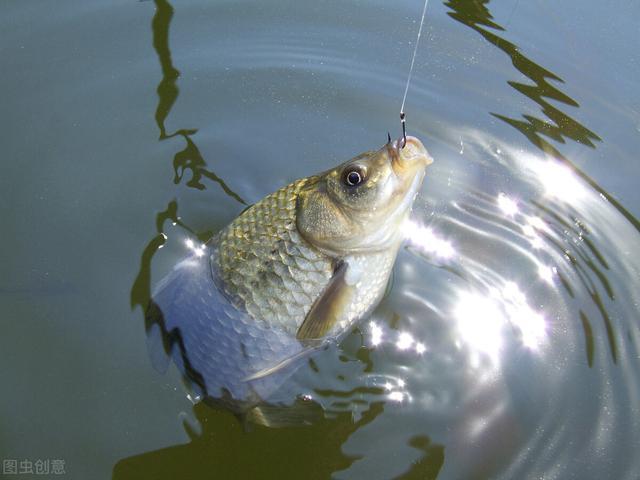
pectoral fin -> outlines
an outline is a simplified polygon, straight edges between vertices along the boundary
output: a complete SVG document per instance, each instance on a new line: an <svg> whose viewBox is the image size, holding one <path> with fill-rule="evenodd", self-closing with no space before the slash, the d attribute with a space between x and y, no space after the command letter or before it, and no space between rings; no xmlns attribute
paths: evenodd
<svg viewBox="0 0 640 480"><path fill-rule="evenodd" d="M278 372L280 372L299 363L300 360L305 358L318 349L322 347L322 343L318 343L317 345L312 345L296 353L289 357L285 358L276 364L262 369L244 378L243 381L249 382L261 379Z"/></svg>
<svg viewBox="0 0 640 480"><path fill-rule="evenodd" d="M296 336L299 340L305 340L318 339L324 337L338 321L341 315L352 299L355 292L354 286L348 284L345 279L348 268L347 262L340 262L335 270L332 278L322 294L317 298L299 329Z"/></svg>

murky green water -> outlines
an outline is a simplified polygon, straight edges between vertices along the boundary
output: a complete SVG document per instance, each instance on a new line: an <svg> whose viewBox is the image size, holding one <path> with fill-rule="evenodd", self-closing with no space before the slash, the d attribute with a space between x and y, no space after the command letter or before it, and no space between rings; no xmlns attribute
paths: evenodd
<svg viewBox="0 0 640 480"><path fill-rule="evenodd" d="M398 111L422 2L151 2L39 2L31 0L0 5L0 37L3 170L0 179L3 225L0 286L3 331L0 337L0 455L4 474L14 465L20 478L39 460L61 460L68 478L440 478L634 479L639 477L640 411L640 222L637 153L640 149L639 5L634 2L431 2L406 108L409 132L421 138L435 159L415 208L413 235L397 262L392 289L373 316L336 351L317 356L315 369L304 368L295 375L300 389L324 407L327 418L309 427L246 430L232 414L189 401L176 368L160 376L148 355L143 314L153 284L187 253L185 239L206 239L250 204L293 179L315 173L386 141L386 131L399 134Z"/></svg>

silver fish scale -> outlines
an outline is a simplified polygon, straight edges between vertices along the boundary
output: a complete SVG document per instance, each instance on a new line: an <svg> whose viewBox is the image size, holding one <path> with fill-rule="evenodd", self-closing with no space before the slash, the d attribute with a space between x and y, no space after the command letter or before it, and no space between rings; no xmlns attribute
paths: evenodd
<svg viewBox="0 0 640 480"><path fill-rule="evenodd" d="M198 257L194 256L178 264L161 283L154 294L154 301L161 311L166 331L179 335L180 341L173 344L171 354L174 361L190 382L194 390L203 387L210 396L221 397L226 390L234 399L245 400L264 398L277 388L286 378L285 374L245 382L246 378L262 370L272 367L287 358L291 358L304 353L304 348L295 337L279 329L266 328L231 304L212 278L208 256ZM189 373L196 372L196 377Z"/></svg>
<svg viewBox="0 0 640 480"><path fill-rule="evenodd" d="M332 259L310 245L298 233L296 225L296 201L299 191L311 179L301 179L269 195L251 207L237 218L221 232L218 241L217 267L227 294L254 319L266 327L278 327L294 335L306 316L315 300L325 288L334 272Z"/></svg>

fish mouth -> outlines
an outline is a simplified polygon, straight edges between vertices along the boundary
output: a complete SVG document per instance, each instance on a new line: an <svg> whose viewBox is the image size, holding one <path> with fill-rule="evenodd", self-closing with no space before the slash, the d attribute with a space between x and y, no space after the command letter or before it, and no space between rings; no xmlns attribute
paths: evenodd
<svg viewBox="0 0 640 480"><path fill-rule="evenodd" d="M405 174L409 172L415 172L418 168L423 168L433 163L433 160L422 143L418 138L411 136L401 137L388 144L388 149L392 162L392 166L396 174Z"/></svg>
<svg viewBox="0 0 640 480"><path fill-rule="evenodd" d="M384 210L385 224L384 228L378 228L370 234L366 243L372 247L368 250L381 250L394 244L402 235L400 227L410 212L414 201L423 181L427 165L431 164L433 160L420 140L413 136L399 137L396 141L387 143L387 150L393 173L389 183L393 189L392 200L389 201L388 208Z"/></svg>

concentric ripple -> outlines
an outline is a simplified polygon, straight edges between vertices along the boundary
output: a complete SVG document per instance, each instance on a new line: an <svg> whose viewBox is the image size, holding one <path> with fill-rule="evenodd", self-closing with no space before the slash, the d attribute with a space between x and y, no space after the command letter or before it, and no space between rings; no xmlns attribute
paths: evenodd
<svg viewBox="0 0 640 480"><path fill-rule="evenodd" d="M409 228L408 249L399 259L394 288L375 316L362 330L375 373L403 381L402 401L388 412L403 426L393 430L395 441L404 443L418 424L427 429L431 439L446 446L445 450L452 461L444 463L445 478L468 478L482 470L502 478L530 478L533 473L560 479L573 472L573 462L580 462L616 479L639 468L630 446L638 443L638 353L638 330L632 315L640 288L639 259L621 255L624 250L639 251L638 232L610 204L563 165L547 158L523 154L502 144L497 155L494 139L470 144L464 162L500 155L494 170L509 169L508 182L492 191L458 181L429 187L428 192L442 188L455 189L456 201L446 205L438 204L436 192L426 198L434 206L432 212L417 212ZM383 423L376 420L354 435L362 439L390 433ZM626 464L606 460L623 448L629 451ZM366 469L367 458L353 465L351 473Z"/></svg>

